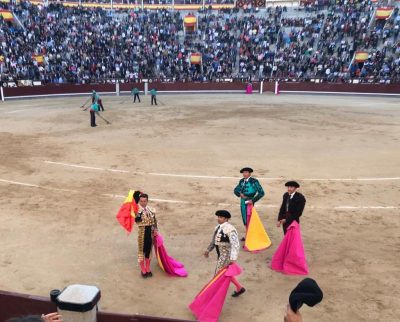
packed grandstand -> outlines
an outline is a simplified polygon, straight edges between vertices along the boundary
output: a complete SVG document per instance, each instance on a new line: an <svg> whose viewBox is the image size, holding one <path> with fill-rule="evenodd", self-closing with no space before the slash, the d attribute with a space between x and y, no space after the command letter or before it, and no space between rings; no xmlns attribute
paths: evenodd
<svg viewBox="0 0 400 322"><path fill-rule="evenodd" d="M100 6L69 6L62 2L33 3L26 1L1 3L0 25L0 64L3 82L27 80L45 83L84 83L107 82L111 80L132 81L143 79L154 79L164 81L206 82L229 78L250 81L274 78L305 81L317 78L327 82L345 82L356 79L360 82L399 83L399 63L400 43L398 39L400 24L399 6L398 2L340 1L318 2L297 6L267 6L260 8L250 5L240 9L236 7L212 10L213 3L238 3L231 1L204 1L199 10L147 9L140 1L116 1L116 3L135 3L136 7L114 10ZM176 0L174 4L198 4L202 1ZM152 4L163 3L171 5L171 1L143 1ZM87 0L78 3L88 4Z"/></svg>

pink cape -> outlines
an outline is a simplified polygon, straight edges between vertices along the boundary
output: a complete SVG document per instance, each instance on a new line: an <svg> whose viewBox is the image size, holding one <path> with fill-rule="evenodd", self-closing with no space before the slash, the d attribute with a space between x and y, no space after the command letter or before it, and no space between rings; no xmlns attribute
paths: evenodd
<svg viewBox="0 0 400 322"><path fill-rule="evenodd" d="M287 229L287 232L275 253L272 258L271 265L271 269L285 274L294 275L306 275L309 273L307 264L303 245L301 235L300 226L297 221L293 221Z"/></svg>
<svg viewBox="0 0 400 322"><path fill-rule="evenodd" d="M162 236L158 233L154 238L154 247L156 255L160 268L168 274L174 276L184 277L189 276L183 264L179 262L173 258L169 256L164 246Z"/></svg>
<svg viewBox="0 0 400 322"><path fill-rule="evenodd" d="M203 322L214 322L218 321L229 287L232 277L239 275L243 270L236 264L231 264L218 272L213 278L198 294L189 306L190 309L198 321Z"/></svg>

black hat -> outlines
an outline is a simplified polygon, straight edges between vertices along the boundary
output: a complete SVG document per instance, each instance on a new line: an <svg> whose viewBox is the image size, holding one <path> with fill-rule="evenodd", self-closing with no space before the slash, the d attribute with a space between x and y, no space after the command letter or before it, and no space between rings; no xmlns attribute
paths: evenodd
<svg viewBox="0 0 400 322"><path fill-rule="evenodd" d="M253 171L253 169L249 167L245 167L241 169L240 172L241 173L243 173L245 171L252 173Z"/></svg>
<svg viewBox="0 0 400 322"><path fill-rule="evenodd" d="M215 214L215 215L220 217L229 218L227 219L231 218L231 214L226 210L217 210Z"/></svg>
<svg viewBox="0 0 400 322"><path fill-rule="evenodd" d="M293 187L298 188L301 186L295 181L289 181L285 183L285 186L288 187Z"/></svg>
<svg viewBox="0 0 400 322"><path fill-rule="evenodd" d="M310 278L306 278L302 281L294 288L289 297L290 306L293 312L297 312L297 310L301 307L304 302L309 306L313 306L317 304L322 301L323 295L322 291L316 282L316 281Z"/></svg>

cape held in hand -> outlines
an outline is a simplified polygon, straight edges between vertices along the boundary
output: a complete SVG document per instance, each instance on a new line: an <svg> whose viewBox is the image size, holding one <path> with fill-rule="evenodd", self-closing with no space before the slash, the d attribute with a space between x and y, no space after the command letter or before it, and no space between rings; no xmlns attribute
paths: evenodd
<svg viewBox="0 0 400 322"><path fill-rule="evenodd" d="M154 238L154 247L156 256L160 267L163 271L172 276L184 277L189 276L183 264L168 255L168 253L164 245L163 238L159 232Z"/></svg>
<svg viewBox="0 0 400 322"><path fill-rule="evenodd" d="M225 300L232 278L241 274L242 270L240 266L234 263L233 263L219 271L210 282L206 284L203 288L197 295L194 300L189 306L190 309L198 321L203 322L217 322L223 307Z"/></svg>
<svg viewBox="0 0 400 322"><path fill-rule="evenodd" d="M128 233L128 234L132 231L133 227L135 214L138 212L138 203L141 192L139 191L130 190L124 202L121 206L116 216L117 219L120 224Z"/></svg>
<svg viewBox="0 0 400 322"><path fill-rule="evenodd" d="M272 243L263 225L255 208L251 206L248 206L247 211L247 229L246 233L244 249L251 252L255 252L260 251L266 249L270 247Z"/></svg>
<svg viewBox="0 0 400 322"><path fill-rule="evenodd" d="M271 269L285 274L294 275L308 275L309 272L307 264L301 235L300 226L297 221L293 221L287 229L287 232L278 248L273 256L271 263Z"/></svg>

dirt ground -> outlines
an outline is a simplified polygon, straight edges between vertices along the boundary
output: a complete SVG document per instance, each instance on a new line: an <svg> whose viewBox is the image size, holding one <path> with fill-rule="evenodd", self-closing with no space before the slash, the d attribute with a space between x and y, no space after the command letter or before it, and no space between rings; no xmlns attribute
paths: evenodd
<svg viewBox="0 0 400 322"><path fill-rule="evenodd" d="M142 103L134 105L128 97L102 97L106 110L102 115L111 121L111 126L97 118L98 128L89 127L89 113L80 111L79 106L87 99L82 97L9 101L0 104L0 289L46 296L50 290L76 283L95 285L103 291L100 306L103 311L145 314L194 320L187 307L197 293L212 276L216 261L214 255L205 260L202 254L209 242L216 223L214 211L225 207L233 214L232 223L243 233L238 202L232 191L240 177L239 171L242 166L252 166L267 194L256 206L273 244L269 249L257 254L240 252L238 263L245 269L240 279L248 291L240 298L227 297L220 321L281 321L290 292L303 277L282 275L269 269L268 264L283 235L275 223L286 179L298 180L307 202L301 225L311 277L317 280L324 292L324 301L314 308L302 307L303 321L399 321L400 290L400 111L398 99L390 98L343 96L257 95L161 95L158 107L150 106L150 97L142 97ZM159 227L170 255L183 262L189 271L188 278L169 278L152 262L154 278L145 280L140 277L137 261L136 230L129 237L114 218L129 188L139 189L148 193L158 213Z"/></svg>

